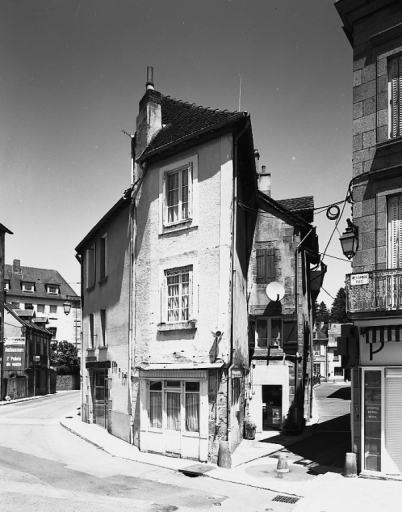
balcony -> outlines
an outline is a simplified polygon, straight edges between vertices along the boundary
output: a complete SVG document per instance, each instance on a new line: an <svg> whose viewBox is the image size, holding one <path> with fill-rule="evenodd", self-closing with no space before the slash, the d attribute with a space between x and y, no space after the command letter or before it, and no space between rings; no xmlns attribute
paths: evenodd
<svg viewBox="0 0 402 512"><path fill-rule="evenodd" d="M348 313L357 313L379 311L398 311L402 310L402 269L386 269L388 270L375 271L358 274L350 274L346 276L347 309Z"/></svg>

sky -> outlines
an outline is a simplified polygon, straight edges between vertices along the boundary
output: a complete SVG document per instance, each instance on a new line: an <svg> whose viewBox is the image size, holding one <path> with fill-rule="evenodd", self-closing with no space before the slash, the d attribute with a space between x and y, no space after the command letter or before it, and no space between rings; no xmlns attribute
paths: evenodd
<svg viewBox="0 0 402 512"><path fill-rule="evenodd" d="M80 267L75 257L75 247L130 186L130 134L134 133L139 101L145 92L146 66L153 66L155 89L166 95L206 107L247 111L251 117L255 148L260 151L260 162L272 173L272 198L279 199L313 195L316 208L345 200L352 173L352 50L343 32L341 20L331 0L0 0L0 222L15 234L6 236L6 264L20 258L22 266L57 269L79 294ZM314 222L328 272L318 299L330 306L351 267L342 254L339 239L351 211L348 202L339 225L327 218L325 211L316 214Z"/></svg>

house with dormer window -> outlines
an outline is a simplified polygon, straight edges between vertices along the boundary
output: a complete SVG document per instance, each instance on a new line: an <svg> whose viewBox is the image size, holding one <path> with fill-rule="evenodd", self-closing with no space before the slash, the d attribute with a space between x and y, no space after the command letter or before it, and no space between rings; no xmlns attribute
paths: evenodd
<svg viewBox="0 0 402 512"><path fill-rule="evenodd" d="M80 348L81 334L81 317L80 298L73 289L56 270L22 266L19 260L15 259L12 265L5 264L5 301L18 310L34 310L36 318L43 319L47 328L53 335L53 341L67 341ZM66 301L71 304L70 314L65 315L63 305Z"/></svg>
<svg viewBox="0 0 402 512"><path fill-rule="evenodd" d="M82 283L84 366L83 421L100 424L113 434L135 444L141 450L203 461L218 461L220 450L233 451L242 440L248 361L247 272L251 253L258 201L252 132L249 113L206 108L169 97L155 90L151 72L144 95L140 102L135 134L132 138L133 177L131 186L76 248L83 275ZM107 252L102 258L102 244L107 245ZM250 209L240 208L241 203Z"/></svg>

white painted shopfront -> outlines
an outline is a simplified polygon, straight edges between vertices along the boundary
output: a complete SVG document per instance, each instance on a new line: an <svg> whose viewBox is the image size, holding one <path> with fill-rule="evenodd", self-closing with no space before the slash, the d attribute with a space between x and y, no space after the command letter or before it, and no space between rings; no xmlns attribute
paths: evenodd
<svg viewBox="0 0 402 512"><path fill-rule="evenodd" d="M379 325L360 325L360 368L353 370L359 372L358 378L360 382L361 393L359 398L360 404L352 404L352 410L360 409L360 436L361 470L366 473L389 475L402 475L402 325L395 325L391 320L385 320Z"/></svg>
<svg viewBox="0 0 402 512"><path fill-rule="evenodd" d="M140 450L167 455L204 461L208 461L208 370L140 370L140 390L141 402L140 425Z"/></svg>

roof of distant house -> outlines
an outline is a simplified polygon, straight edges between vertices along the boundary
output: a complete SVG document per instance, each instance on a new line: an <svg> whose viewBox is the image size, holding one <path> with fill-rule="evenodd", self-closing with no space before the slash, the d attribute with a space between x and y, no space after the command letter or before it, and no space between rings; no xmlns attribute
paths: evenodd
<svg viewBox="0 0 402 512"><path fill-rule="evenodd" d="M248 112L243 112L214 109L204 107L175 99L168 96L161 95L162 129L157 133L141 156L141 159L149 155L153 152L164 148L178 142L183 141L197 134L199 135L206 131L219 128L237 121L248 116Z"/></svg>
<svg viewBox="0 0 402 512"><path fill-rule="evenodd" d="M60 274L57 270L28 267L18 265L19 272L14 270L14 265L5 264L5 271L4 278L10 281L10 288L7 292L7 297L14 296L32 298L60 299L65 300L73 297L78 300L80 298L76 293ZM30 292L23 292L21 282L35 284L35 289L34 293ZM59 291L58 295L49 293L46 288L46 285L55 285L59 286Z"/></svg>
<svg viewBox="0 0 402 512"><path fill-rule="evenodd" d="M313 222L314 216L314 196L305 196L301 197L279 200L276 201L287 209L299 215L307 221L309 222Z"/></svg>

